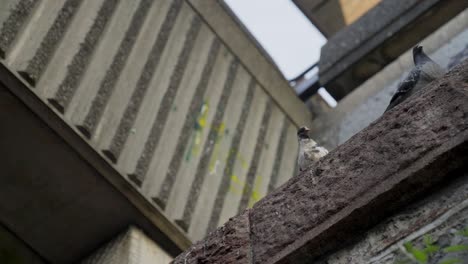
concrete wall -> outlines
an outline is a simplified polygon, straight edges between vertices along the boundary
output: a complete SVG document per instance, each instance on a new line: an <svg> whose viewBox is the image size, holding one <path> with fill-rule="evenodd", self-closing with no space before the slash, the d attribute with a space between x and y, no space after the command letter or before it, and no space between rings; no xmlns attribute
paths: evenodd
<svg viewBox="0 0 468 264"><path fill-rule="evenodd" d="M399 83L413 66L411 51L410 49L400 57L339 102L338 106L333 109L326 109L309 103L313 112L317 113L314 117L312 131L313 137L330 149L332 149L345 142L355 134L367 126L381 115L387 106ZM420 42L426 52L437 62L444 67L451 68L464 58L468 58L468 45L467 41L468 37L468 9L460 14L428 37ZM310 99L313 101L318 99Z"/></svg>
<svg viewBox="0 0 468 264"><path fill-rule="evenodd" d="M165 264L170 262L173 259L163 250L149 238L139 229L132 226L124 232L116 237L111 241L104 245L91 255L80 262L83 264L145 264L158 263Z"/></svg>
<svg viewBox="0 0 468 264"><path fill-rule="evenodd" d="M191 1L139 0L132 1L114 0L81 1L76 0L40 1L36 0L9 0L0 2L0 61L19 78L46 104L99 153L153 205L158 208L192 240L197 240L241 210L253 204L267 193L293 175L297 150L295 138L296 126L310 123L310 115L280 74L261 54L227 14L220 10L203 9L204 2ZM225 28L219 26L216 21L226 24Z"/></svg>

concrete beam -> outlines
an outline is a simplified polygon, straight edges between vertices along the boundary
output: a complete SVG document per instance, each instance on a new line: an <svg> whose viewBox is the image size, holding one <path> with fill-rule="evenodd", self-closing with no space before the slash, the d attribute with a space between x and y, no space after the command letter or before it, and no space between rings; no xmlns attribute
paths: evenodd
<svg viewBox="0 0 468 264"><path fill-rule="evenodd" d="M170 222L166 218L158 209L153 206L140 194L134 191L128 182L64 122L12 73L2 64L0 68L1 93L0 116L2 127L0 138L2 165L2 174L0 188L0 221L25 241L50 263L71 263L87 255L98 246L131 224L137 225L170 254L175 255L191 243L185 235Z"/></svg>

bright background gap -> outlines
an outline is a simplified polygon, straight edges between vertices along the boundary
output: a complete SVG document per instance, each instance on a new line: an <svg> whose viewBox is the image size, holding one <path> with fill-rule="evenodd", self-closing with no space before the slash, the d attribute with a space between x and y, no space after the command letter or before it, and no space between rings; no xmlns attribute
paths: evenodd
<svg viewBox="0 0 468 264"><path fill-rule="evenodd" d="M229 7L274 61L287 80L289 80L300 74L319 60L321 46L325 44L326 39L303 14L291 0L224 0Z"/></svg>

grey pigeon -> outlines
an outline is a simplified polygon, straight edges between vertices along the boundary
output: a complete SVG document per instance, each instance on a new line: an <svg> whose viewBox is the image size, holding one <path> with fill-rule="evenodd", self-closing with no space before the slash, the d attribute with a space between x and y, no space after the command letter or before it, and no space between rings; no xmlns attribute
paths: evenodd
<svg viewBox="0 0 468 264"><path fill-rule="evenodd" d="M413 94L421 89L434 80L442 76L446 72L441 66L436 63L425 54L422 46L417 45L413 49L413 59L415 66L409 73L407 77L400 84L396 92L391 99L389 105L385 111L385 112L404 101Z"/></svg>
<svg viewBox="0 0 468 264"><path fill-rule="evenodd" d="M299 171L302 171L309 167L311 164L317 161L322 157L328 154L328 150L322 147L318 146L316 142L310 138L308 133L310 130L306 127L302 127L298 130L297 134L299 146L298 161L298 165Z"/></svg>

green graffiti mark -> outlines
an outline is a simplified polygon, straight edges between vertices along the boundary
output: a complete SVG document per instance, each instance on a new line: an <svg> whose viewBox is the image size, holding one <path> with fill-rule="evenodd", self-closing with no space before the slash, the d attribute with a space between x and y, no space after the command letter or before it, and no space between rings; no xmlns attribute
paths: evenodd
<svg viewBox="0 0 468 264"><path fill-rule="evenodd" d="M191 137L190 143L185 156L185 159L187 162L190 161L191 157L196 155L199 153L200 149L202 134L204 128L205 128L207 121L209 106L209 104L205 101L202 105L196 121L194 125L194 132Z"/></svg>
<svg viewBox="0 0 468 264"><path fill-rule="evenodd" d="M215 143L212 156L211 157L209 165L209 174L211 175L215 173L216 173L217 165L218 165L220 161L218 157L219 153L219 148L221 140L223 137L224 132L225 128L225 124L221 123L218 128L214 128L216 133Z"/></svg>
<svg viewBox="0 0 468 264"><path fill-rule="evenodd" d="M232 175L231 178L231 183L229 187L229 192L233 194L240 195L242 194L243 187L244 185L244 181L241 181L236 175Z"/></svg>

